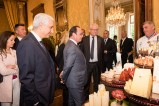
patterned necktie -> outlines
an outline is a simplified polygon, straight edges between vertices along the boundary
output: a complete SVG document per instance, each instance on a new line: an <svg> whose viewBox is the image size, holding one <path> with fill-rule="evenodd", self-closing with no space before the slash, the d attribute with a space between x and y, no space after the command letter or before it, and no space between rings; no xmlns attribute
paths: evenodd
<svg viewBox="0 0 159 106"><path fill-rule="evenodd" d="M92 41L91 48L91 56L90 54L92 60L94 57L94 37L92 37Z"/></svg>

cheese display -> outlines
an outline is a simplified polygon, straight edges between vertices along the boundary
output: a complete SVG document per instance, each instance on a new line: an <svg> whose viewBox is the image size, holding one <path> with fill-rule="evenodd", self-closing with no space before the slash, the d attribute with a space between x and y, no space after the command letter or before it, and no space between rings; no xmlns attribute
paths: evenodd
<svg viewBox="0 0 159 106"><path fill-rule="evenodd" d="M130 93L132 82L132 80L130 80L126 81L126 83L124 89L126 92Z"/></svg>
<svg viewBox="0 0 159 106"><path fill-rule="evenodd" d="M158 94L159 94L159 58L155 58L154 61L154 66L153 77L153 81L152 92Z"/></svg>
<svg viewBox="0 0 159 106"><path fill-rule="evenodd" d="M135 71L134 77L132 83L130 91L130 93L141 97L148 98L150 97L152 86L152 79L151 70L149 69L143 69L137 68Z"/></svg>

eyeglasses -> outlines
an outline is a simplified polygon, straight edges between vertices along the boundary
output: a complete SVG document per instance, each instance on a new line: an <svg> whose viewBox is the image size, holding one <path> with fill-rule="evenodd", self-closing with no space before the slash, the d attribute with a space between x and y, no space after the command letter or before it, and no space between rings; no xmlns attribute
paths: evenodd
<svg viewBox="0 0 159 106"><path fill-rule="evenodd" d="M97 31L99 29L90 29L93 30Z"/></svg>

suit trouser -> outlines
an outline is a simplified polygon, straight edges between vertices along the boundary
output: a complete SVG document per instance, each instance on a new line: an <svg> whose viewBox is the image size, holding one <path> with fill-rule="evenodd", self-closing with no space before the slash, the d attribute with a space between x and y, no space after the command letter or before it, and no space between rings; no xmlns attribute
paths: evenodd
<svg viewBox="0 0 159 106"><path fill-rule="evenodd" d="M20 83L18 79L18 78L14 79L13 80L13 102L11 103L3 103L5 102L1 103L1 106L19 106L20 94Z"/></svg>
<svg viewBox="0 0 159 106"><path fill-rule="evenodd" d="M130 55L128 58L128 54L124 53L122 54L121 55L122 63L122 67L124 67L124 64L128 62L131 63L133 63L133 55ZM128 60L128 61L127 62L127 60Z"/></svg>
<svg viewBox="0 0 159 106"><path fill-rule="evenodd" d="M99 65L98 62L94 62L92 63L88 63L87 72L87 76L88 78L87 83L85 87L85 92L86 94L85 95L87 100L89 95L89 90L91 79L92 73L93 75L93 79L94 83L93 86L94 84L93 89L94 87L94 92L97 92L98 90L98 85L100 82L101 70Z"/></svg>
<svg viewBox="0 0 159 106"><path fill-rule="evenodd" d="M69 94L68 106L82 106L82 105L84 102L84 87L81 87L77 88L68 88Z"/></svg>
<svg viewBox="0 0 159 106"><path fill-rule="evenodd" d="M102 72L105 72L107 69L108 71L113 68L112 66L113 60L111 59L108 61L104 61L103 65L103 69Z"/></svg>

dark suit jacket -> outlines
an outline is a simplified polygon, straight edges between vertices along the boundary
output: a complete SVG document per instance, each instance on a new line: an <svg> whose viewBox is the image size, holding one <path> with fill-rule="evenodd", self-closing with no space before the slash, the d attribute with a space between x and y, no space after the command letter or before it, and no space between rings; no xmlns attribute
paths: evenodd
<svg viewBox="0 0 159 106"><path fill-rule="evenodd" d="M13 49L16 50L20 41L19 40L16 36L15 41L15 42L13 46Z"/></svg>
<svg viewBox="0 0 159 106"><path fill-rule="evenodd" d="M42 41L49 53L53 60L54 60L55 64L57 64L55 57L55 51L54 53L55 49L54 45L49 38L45 38L43 39L42 40Z"/></svg>
<svg viewBox="0 0 159 106"><path fill-rule="evenodd" d="M113 62L113 57L116 52L117 52L117 48L115 42L111 39L109 37L107 41L105 45L104 43L104 50L108 51L107 52L107 53L108 54L104 53L104 61L111 62Z"/></svg>
<svg viewBox="0 0 159 106"><path fill-rule="evenodd" d="M87 79L87 72L86 61L84 56L80 49L73 41L69 40L65 46L64 51L64 65L62 79L63 79L65 83L68 88L80 88L84 87L85 83L86 85Z"/></svg>
<svg viewBox="0 0 159 106"><path fill-rule="evenodd" d="M35 104L36 102L40 102L43 106L47 106L52 102L54 97L55 83L55 73L54 64L49 54L50 53L45 52L41 45L40 44L31 32L27 36L25 36L19 44L17 50L17 57L19 69L20 69L19 74L21 85L21 95L24 101L22 102L33 102L30 104Z"/></svg>
<svg viewBox="0 0 159 106"><path fill-rule="evenodd" d="M81 44L80 47L86 59L87 63L89 63L90 57L90 34L89 36L85 36L83 39ZM104 42L102 37L101 39L101 37L97 35L97 51L98 61L101 69L102 67L103 62L104 48Z"/></svg>
<svg viewBox="0 0 159 106"><path fill-rule="evenodd" d="M120 40L120 48L122 61L125 60L127 60L128 56L129 51L130 53L133 49L133 40L131 38L127 38L125 39L123 44L122 45ZM128 57L131 57L129 61L130 62L134 61L133 60L133 55L131 55Z"/></svg>
<svg viewBox="0 0 159 106"><path fill-rule="evenodd" d="M58 65L59 71L59 75L62 70L63 70L64 62L63 57L63 53L65 45L64 43L62 44L58 47L58 51L57 53L56 60Z"/></svg>

